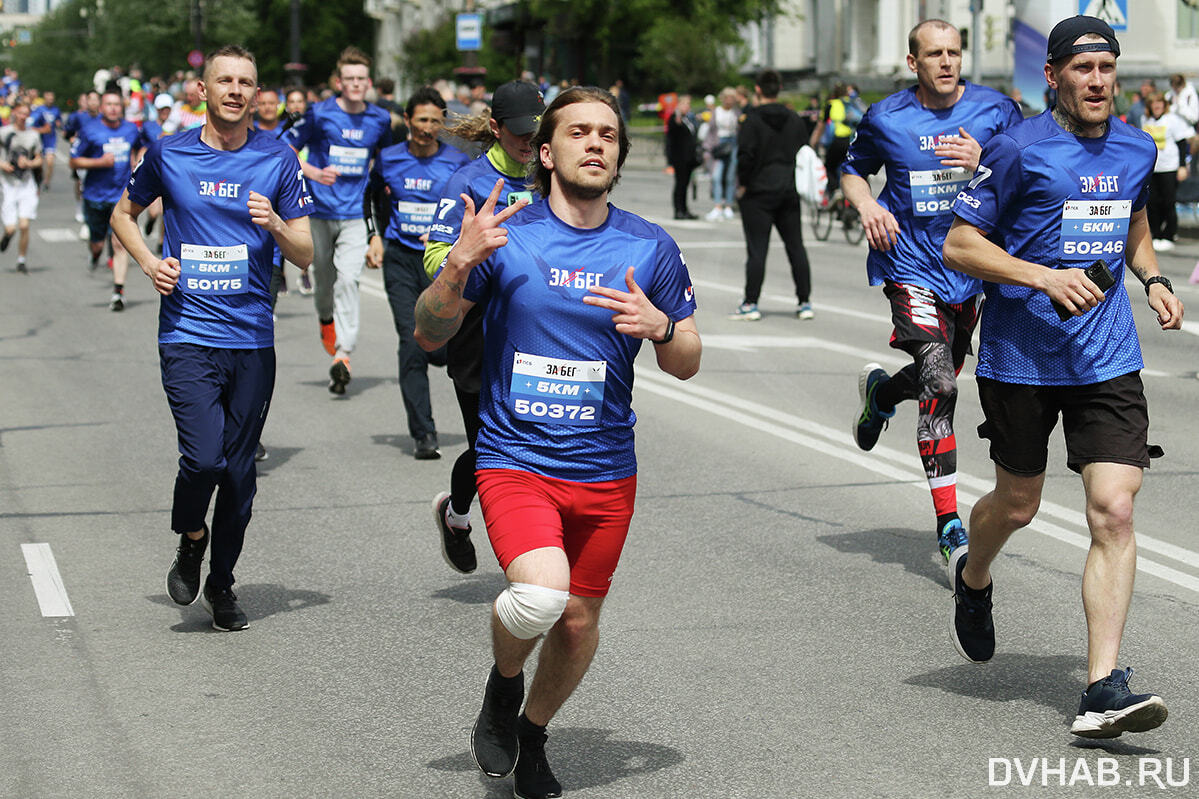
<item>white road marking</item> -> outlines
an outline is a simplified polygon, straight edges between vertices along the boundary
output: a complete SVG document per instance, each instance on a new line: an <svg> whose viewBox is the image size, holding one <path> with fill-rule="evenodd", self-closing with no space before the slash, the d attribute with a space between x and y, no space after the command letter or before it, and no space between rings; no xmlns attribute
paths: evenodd
<svg viewBox="0 0 1199 799"><path fill-rule="evenodd" d="M43 617L66 617L75 615L49 544L45 543L21 544L22 551Z"/></svg>
<svg viewBox="0 0 1199 799"><path fill-rule="evenodd" d="M905 482L924 491L928 490L925 475L911 468L915 457L878 444L869 455L859 452L849 434L745 399L688 383L682 383L638 367L636 371L639 385L654 393L684 402L700 409L851 463L888 478ZM814 337L707 335L703 339L708 346L750 350L756 347L814 347L884 362L906 364L907 359L852 347ZM1137 541L1139 548L1199 569L1199 554L1138 532ZM1139 556L1138 569L1199 593L1199 578ZM1084 550L1089 549L1090 539L1039 518L1027 528ZM972 503L991 489L991 482L958 471L959 496L967 503ZM1087 523L1083 514L1048 501L1042 501L1039 514L1085 528ZM817 303L816 309L891 325L890 317ZM380 279L363 277L361 281L365 293L388 299ZM692 281L697 286L739 295L742 289L710 281ZM768 300L791 304L794 299L780 295L768 295ZM1169 376L1165 373L1146 369L1141 374L1148 376ZM881 463L880 459L898 464L894 467ZM971 377L964 371L961 378ZM750 416L747 410L761 417Z"/></svg>
<svg viewBox="0 0 1199 799"><path fill-rule="evenodd" d="M859 451L848 433L729 394L689 383L682 383L640 367L635 373L638 385L643 389L838 459L924 491L928 490L925 475L910 466L916 461L916 456L878 445L868 454ZM1090 547L1090 536L1073 532L1046 520L1045 516L1086 529L1086 522L1083 514L1048 501L1042 501L1038 518L1027 528L1085 551ZM1138 549L1166 557L1195 568L1199 568L1199 554L1137 531ZM1199 593L1199 578L1139 555L1137 569ZM958 471L959 498L971 505L992 488L992 482Z"/></svg>
<svg viewBox="0 0 1199 799"><path fill-rule="evenodd" d="M35 228L39 238L47 242L52 242L56 243L80 241L79 232L79 228L44 228L46 229Z"/></svg>

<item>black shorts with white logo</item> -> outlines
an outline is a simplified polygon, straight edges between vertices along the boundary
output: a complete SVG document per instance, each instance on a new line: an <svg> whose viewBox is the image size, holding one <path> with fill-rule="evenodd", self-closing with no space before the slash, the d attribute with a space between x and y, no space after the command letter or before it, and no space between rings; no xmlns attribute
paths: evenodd
<svg viewBox="0 0 1199 799"><path fill-rule="evenodd" d="M978 322L984 295L979 294L961 303L952 304L945 302L930 289L916 285L886 281L883 292L890 302L894 328L890 343L891 347L909 352L925 343L945 343L953 350L955 365L960 365L965 355L971 351L971 341L974 329Z"/></svg>
<svg viewBox="0 0 1199 799"><path fill-rule="evenodd" d="M977 380L980 400L986 421L978 427L979 437L990 440L990 457L998 466L1015 475L1034 476L1045 472L1048 456L1048 440L1061 415L1066 443L1068 468L1078 473L1088 463L1106 462L1125 464L1145 468L1150 467L1150 448L1147 442L1148 422L1147 405L1139 372L1132 372L1100 383L1071 386L1044 386L1006 383L979 376Z"/></svg>

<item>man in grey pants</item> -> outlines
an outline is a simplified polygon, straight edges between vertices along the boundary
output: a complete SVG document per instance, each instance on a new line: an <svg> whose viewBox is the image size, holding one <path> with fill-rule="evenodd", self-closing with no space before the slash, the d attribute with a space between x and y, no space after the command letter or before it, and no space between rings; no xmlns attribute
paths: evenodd
<svg viewBox="0 0 1199 799"><path fill-rule="evenodd" d="M369 176L369 162L379 149L390 143L390 114L381 108L363 100L370 86L370 58L354 47L344 49L337 64L335 84L340 94L309 106L303 120L288 132L289 143L298 152L307 146L309 155L301 170L310 182L315 209L310 221L314 252L315 301L323 346L332 358L329 391L342 396L350 379L350 356L357 342L359 323L359 280L365 261L368 234L362 216L363 199Z"/></svg>

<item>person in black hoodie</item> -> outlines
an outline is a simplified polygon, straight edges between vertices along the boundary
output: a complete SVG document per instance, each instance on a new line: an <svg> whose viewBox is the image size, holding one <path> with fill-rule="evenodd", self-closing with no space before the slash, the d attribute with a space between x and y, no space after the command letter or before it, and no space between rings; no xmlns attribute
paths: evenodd
<svg viewBox="0 0 1199 799"><path fill-rule="evenodd" d="M697 124L691 110L691 95L680 95L677 105L667 122L666 140L668 160L674 171L674 181L673 200L675 219L694 219L698 218L688 210L687 197L693 172L699 162L699 152L696 135Z"/></svg>
<svg viewBox="0 0 1199 799"><path fill-rule="evenodd" d="M738 197L747 250L746 284L743 302L730 318L752 321L762 318L757 305L763 281L771 227L778 228L790 263L797 296L796 317L809 320L814 316L810 301L810 266L802 238L800 202L794 179L797 152L810 136L810 125L795 112L778 102L781 80L779 72L767 69L759 75L755 89L760 104L748 110L739 134L737 156Z"/></svg>

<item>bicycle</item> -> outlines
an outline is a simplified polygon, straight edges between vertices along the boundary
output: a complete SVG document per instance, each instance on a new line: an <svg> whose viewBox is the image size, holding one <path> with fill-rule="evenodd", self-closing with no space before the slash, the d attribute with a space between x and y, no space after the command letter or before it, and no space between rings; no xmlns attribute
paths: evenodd
<svg viewBox="0 0 1199 799"><path fill-rule="evenodd" d="M826 241L830 236L834 220L840 223L847 241L852 245L857 245L863 240L865 232L860 223L860 215L837 189L832 198L827 198L823 204L818 204L813 207L813 231L817 240Z"/></svg>

